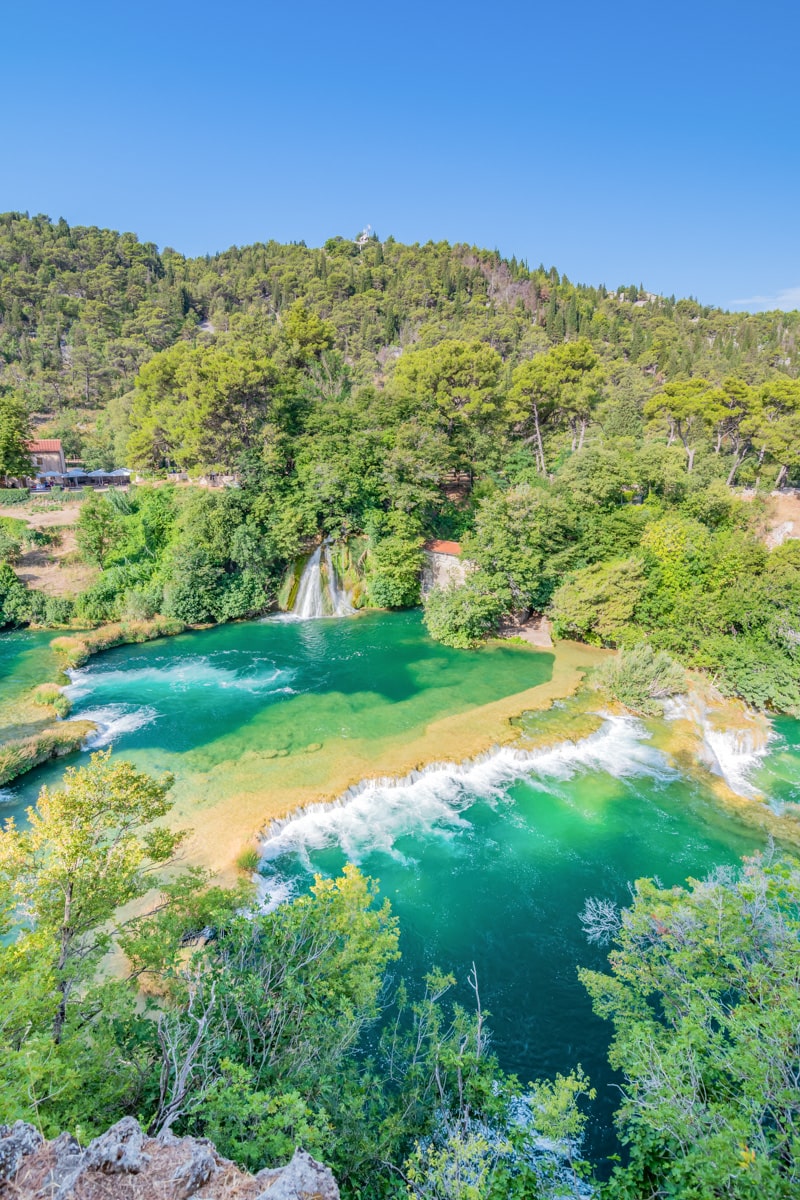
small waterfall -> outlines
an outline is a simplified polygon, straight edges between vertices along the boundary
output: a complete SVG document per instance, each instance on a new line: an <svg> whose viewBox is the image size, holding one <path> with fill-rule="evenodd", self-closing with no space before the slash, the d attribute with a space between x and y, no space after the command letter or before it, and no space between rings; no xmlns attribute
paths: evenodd
<svg viewBox="0 0 800 1200"><path fill-rule="evenodd" d="M299 619L315 619L327 616L343 616L352 614L354 609L348 592L340 586L333 563L330 545L326 543L314 550L305 565L300 579L294 604L291 611Z"/></svg>
<svg viewBox="0 0 800 1200"><path fill-rule="evenodd" d="M762 798L761 793L751 781L750 775L767 753L772 730L765 718L742 705L728 709L727 713L723 713L721 700L715 709L701 694L690 692L688 696L674 697L664 702L664 715L667 720L683 720L691 723L696 729L699 741L696 751L698 758L711 772L721 777L735 794L747 799Z"/></svg>
<svg viewBox="0 0 800 1200"><path fill-rule="evenodd" d="M354 610L349 594L344 588L340 587L333 562L330 546L326 541L324 548L324 554L326 569L326 578L333 614L337 616L353 615Z"/></svg>
<svg viewBox="0 0 800 1200"><path fill-rule="evenodd" d="M299 619L312 619L324 616L325 612L321 567L322 547L317 547L308 560L305 566L299 583L296 598L292 611Z"/></svg>

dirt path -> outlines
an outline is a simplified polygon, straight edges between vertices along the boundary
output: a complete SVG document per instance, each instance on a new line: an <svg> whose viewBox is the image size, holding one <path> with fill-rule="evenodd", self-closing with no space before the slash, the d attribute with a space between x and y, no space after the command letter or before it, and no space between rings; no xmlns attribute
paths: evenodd
<svg viewBox="0 0 800 1200"><path fill-rule="evenodd" d="M74 527L80 509L80 499L68 499L58 508L40 507L35 500L26 505L0 508L0 515L23 520L34 530L58 530L61 538L59 545L32 548L24 553L14 568L18 576L28 587L39 590L50 596L74 596L90 585L98 575L98 569L69 559L75 558L77 550Z"/></svg>
<svg viewBox="0 0 800 1200"><path fill-rule="evenodd" d="M786 541L800 539L800 491L792 488L772 493L766 498L766 515L758 536L772 549ZM750 502L754 497L754 493L746 491L740 494L742 499Z"/></svg>

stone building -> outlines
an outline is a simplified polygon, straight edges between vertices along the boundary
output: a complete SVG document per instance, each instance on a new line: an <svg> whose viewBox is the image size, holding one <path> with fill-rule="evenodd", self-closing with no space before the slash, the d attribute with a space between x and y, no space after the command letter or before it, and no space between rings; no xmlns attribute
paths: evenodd
<svg viewBox="0 0 800 1200"><path fill-rule="evenodd" d="M63 474L66 472L66 464L61 441L60 439L37 439L26 442L26 447L31 455L36 475L48 472Z"/></svg>

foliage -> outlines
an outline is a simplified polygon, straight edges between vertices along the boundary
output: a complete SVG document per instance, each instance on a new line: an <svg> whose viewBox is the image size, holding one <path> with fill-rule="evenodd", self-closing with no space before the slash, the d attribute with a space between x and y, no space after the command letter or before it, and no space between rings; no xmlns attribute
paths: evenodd
<svg viewBox="0 0 800 1200"><path fill-rule="evenodd" d="M11 478L24 478L32 472L32 459L25 442L30 438L30 424L28 414L20 397L0 386L0 478L6 481Z"/></svg>
<svg viewBox="0 0 800 1200"><path fill-rule="evenodd" d="M8 782L50 759L76 751L81 747L86 737L96 727L89 721L71 721L55 727L51 727L28 736L7 739L0 748L0 785Z"/></svg>
<svg viewBox="0 0 800 1200"><path fill-rule="evenodd" d="M76 539L78 547L85 561L102 568L112 550L122 537L122 527L120 518L109 498L96 492L81 505L80 512L76 528Z"/></svg>
<svg viewBox="0 0 800 1200"><path fill-rule="evenodd" d="M367 576L370 600L377 608L399 608L415 606L420 600L420 574L424 560L419 522L400 510L381 518L373 518L370 523L375 536L369 550L367 562Z"/></svg>
<svg viewBox="0 0 800 1200"><path fill-rule="evenodd" d="M610 959L611 975L589 971L580 972L597 1012L615 1025L609 1061L624 1077L622 1101L617 1117L631 1162L617 1167L605 1193L611 1198L724 1196L739 1200L760 1197L779 1200L795 1195L800 1181L800 1091L797 1086L797 1033L800 1011L797 941L800 928L800 877L794 863L754 859L740 873L721 869L706 880L664 891L649 881L638 881L632 906L622 914Z"/></svg>
<svg viewBox="0 0 800 1200"><path fill-rule="evenodd" d="M111 942L105 926L121 906L144 894L150 886L147 873L155 865L169 861L182 837L160 827L146 828L171 807L166 797L172 781L169 776L157 783L124 761L111 763L110 751L94 753L87 768L68 767L60 790L42 789L36 808L27 809L28 827L20 831L9 817L0 838L0 907L33 923L33 933L20 935L8 953L12 960L26 956L29 940L35 946L38 968L49 976L41 998L41 1009L52 1009L52 1041L60 1043L71 1000Z"/></svg>
<svg viewBox="0 0 800 1200"><path fill-rule="evenodd" d="M34 703L53 708L57 715L62 718L67 717L71 710L71 702L58 685L53 683L44 683L35 688L32 696Z"/></svg>
<svg viewBox="0 0 800 1200"><path fill-rule="evenodd" d="M687 691L685 671L665 651L656 651L648 643L642 643L623 650L600 670L598 677L602 685L621 703L633 712L646 716L658 716L664 710L658 701Z"/></svg>
<svg viewBox="0 0 800 1200"><path fill-rule="evenodd" d="M31 611L30 595L22 582L16 575L8 562L0 562L0 628L6 626L16 626L24 624L30 619Z"/></svg>
<svg viewBox="0 0 800 1200"><path fill-rule="evenodd" d="M433 589L425 599L424 618L427 629L435 639L453 647L463 649L474 647L496 630L502 615L508 606L508 598L492 592L490 582L476 572L470 575L464 583L444 588Z"/></svg>
<svg viewBox="0 0 800 1200"><path fill-rule="evenodd" d="M159 486L84 500L77 530L81 554L101 572L75 603L75 615L86 624L166 616L186 625L257 616L273 606L290 564L323 538L369 540L360 600L390 608L418 603L419 545L429 538L458 538L477 569L463 588L427 601L428 628L456 645L474 645L508 616L551 610L556 634L616 647L644 641L708 672L721 688L760 706L796 711L800 703L800 641L796 567L759 547L757 508L731 495L735 483L764 491L800 479L798 315L729 313L624 287L614 292L575 285L557 272L466 246L329 239L322 248L266 243L194 260L138 242L134 236L11 213L0 217L0 388L7 413L40 413L48 431L86 461L135 465L157 477ZM43 600L22 598L6 573L4 624L51 620ZM175 469L197 478L221 472L232 486L218 489L164 485Z"/></svg>
<svg viewBox="0 0 800 1200"><path fill-rule="evenodd" d="M19 488L0 488L0 505L5 506L11 506L20 505L28 502L30 498L28 490Z"/></svg>
<svg viewBox="0 0 800 1200"><path fill-rule="evenodd" d="M645 576L641 561L637 558L631 558L595 564L574 572L555 592L550 609L555 630L560 637L570 637L600 645L617 645L623 643L630 630L633 614L645 588Z"/></svg>

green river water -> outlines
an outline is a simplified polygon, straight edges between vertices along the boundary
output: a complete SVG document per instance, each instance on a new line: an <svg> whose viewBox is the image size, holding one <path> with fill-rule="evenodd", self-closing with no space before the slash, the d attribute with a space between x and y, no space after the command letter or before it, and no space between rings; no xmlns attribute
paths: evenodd
<svg viewBox="0 0 800 1200"><path fill-rule="evenodd" d="M575 973L578 965L603 965L604 952L585 943L577 916L589 895L627 901L629 881L654 874L667 886L756 850L764 838L723 810L701 782L681 776L651 743L647 729L635 719L610 717L591 737L523 755L506 747L470 766L436 768L398 784L374 783L354 791L344 803L301 813L274 828L265 848L265 891L274 903L307 887L314 872L335 873L350 859L379 880L401 920L404 975L419 978L433 963L456 974L462 997L467 973L474 960L501 1063L525 1080L582 1063L598 1090L588 1147L599 1161L615 1148L609 1120L615 1104L614 1079L606 1063L608 1028L594 1017ZM225 627L108 652L75 674L71 689L76 717L90 717L100 728L94 744L110 744L149 771L173 770L180 816L196 817L201 837L204 815L224 799L226 820L235 820L239 795L251 810L275 788L303 783L309 796L350 759L380 768L384 750L421 734L432 723L548 681L554 656L512 646L457 653L429 642L416 613L298 622L278 619ZM736 762L736 771L764 789L776 806L800 801L800 724L781 718L766 757ZM6 699L41 667L49 635L19 634L0 639L0 667ZM0 793L0 815L21 815L43 784L56 782L73 757L39 769Z"/></svg>

